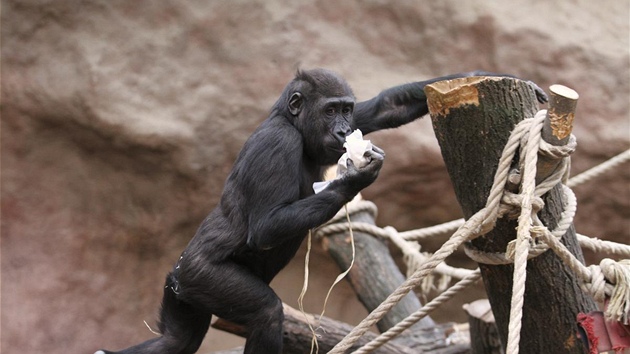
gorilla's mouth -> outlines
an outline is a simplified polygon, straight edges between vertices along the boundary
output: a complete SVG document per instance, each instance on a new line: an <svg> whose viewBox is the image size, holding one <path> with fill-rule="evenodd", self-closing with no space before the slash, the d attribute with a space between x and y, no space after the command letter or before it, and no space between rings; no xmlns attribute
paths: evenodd
<svg viewBox="0 0 630 354"><path fill-rule="evenodd" d="M344 146L338 147L340 146L330 146L332 147L327 148L340 156L344 154L346 152L345 148L342 147Z"/></svg>
<svg viewBox="0 0 630 354"><path fill-rule="evenodd" d="M328 134L330 135L332 139L331 140L329 145L328 143L328 149L332 150L341 154L345 153L347 151L344 147L345 142L345 138L341 139L333 134Z"/></svg>

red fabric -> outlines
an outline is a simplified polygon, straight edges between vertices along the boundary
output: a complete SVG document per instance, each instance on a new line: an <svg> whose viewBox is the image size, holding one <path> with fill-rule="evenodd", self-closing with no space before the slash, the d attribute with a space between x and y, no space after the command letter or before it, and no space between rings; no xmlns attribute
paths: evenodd
<svg viewBox="0 0 630 354"><path fill-rule="evenodd" d="M617 353L623 353L625 349L630 349L630 326L624 325L617 321L608 321L605 323L607 328L609 337L612 344L612 349Z"/></svg>
<svg viewBox="0 0 630 354"><path fill-rule="evenodd" d="M577 317L578 323L581 327L586 333L586 339L589 345L589 354L598 354L599 339L600 335L596 334L595 327L595 319L592 312L588 314L579 313Z"/></svg>
<svg viewBox="0 0 630 354"><path fill-rule="evenodd" d="M623 353L625 349L630 349L630 326L622 324L616 321L606 321L603 312L599 311L594 311L587 314L582 313L578 314L577 319L578 323L585 333L589 344L589 354L597 354L601 352L613 350L617 353Z"/></svg>

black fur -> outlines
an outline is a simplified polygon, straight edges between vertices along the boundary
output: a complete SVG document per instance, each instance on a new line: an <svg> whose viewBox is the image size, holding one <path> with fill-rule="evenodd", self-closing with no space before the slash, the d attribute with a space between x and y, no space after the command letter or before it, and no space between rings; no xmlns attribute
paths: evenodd
<svg viewBox="0 0 630 354"><path fill-rule="evenodd" d="M342 154L345 136L358 128L365 134L382 129L400 126L425 115L428 110L423 86L443 78L403 85L384 91L373 99L355 104L354 96L346 81L328 70L317 69L308 71L300 71L286 87L267 118L245 143L226 182L220 203L204 220L166 280L159 324L161 336L119 352L123 354L179 354L196 353L207 331L212 314L247 327L246 353L282 353L282 302L268 284L295 254L308 231L326 222L346 203L376 179L383 162L382 150L376 148L368 154L372 161L360 170L350 165L346 174L318 194L313 194L312 183L321 180L324 169L337 161ZM472 74L459 74L445 78L468 76Z"/></svg>

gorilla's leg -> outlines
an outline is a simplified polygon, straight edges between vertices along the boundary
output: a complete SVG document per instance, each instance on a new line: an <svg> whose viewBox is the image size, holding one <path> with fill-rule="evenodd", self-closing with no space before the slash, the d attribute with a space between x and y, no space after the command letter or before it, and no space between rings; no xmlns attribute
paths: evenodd
<svg viewBox="0 0 630 354"><path fill-rule="evenodd" d="M282 302L272 289L262 280L246 268L231 261L205 265L203 269L194 272L194 283L189 283L190 279L186 276L193 272L181 272L179 279L180 291L179 298L226 320L246 326L247 331L247 339L244 354L250 354L255 353L278 354L282 353L282 327L284 316Z"/></svg>

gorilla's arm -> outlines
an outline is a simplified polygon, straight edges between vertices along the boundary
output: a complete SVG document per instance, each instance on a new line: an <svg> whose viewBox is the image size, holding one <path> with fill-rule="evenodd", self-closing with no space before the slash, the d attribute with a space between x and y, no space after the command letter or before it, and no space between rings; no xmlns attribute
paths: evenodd
<svg viewBox="0 0 630 354"><path fill-rule="evenodd" d="M287 198L291 193L283 194L277 193L269 195L270 198L259 200L259 204L254 206L249 218L250 227L249 227L247 243L251 248L260 250L274 247L290 239L297 237L303 237L308 230L321 225L332 218L341 208L345 204L349 202L361 190L349 180L342 178L334 181L320 193L311 195L303 199ZM367 165L374 170L378 167ZM371 164L382 163L382 162L371 162Z"/></svg>
<svg viewBox="0 0 630 354"><path fill-rule="evenodd" d="M427 114L428 110L427 99L424 90L425 86L439 81L474 76L490 76L515 77L511 75L496 74L482 71L474 71L470 72L450 75L423 81L400 85L383 91L375 97L369 100L356 103L353 120L351 123L352 129L360 129L364 135L382 129L394 128L411 122ZM539 102L543 103L547 101L546 93L530 80L530 82Z"/></svg>
<svg viewBox="0 0 630 354"><path fill-rule="evenodd" d="M429 113L425 94L423 89L427 84L423 82L417 82L415 83L407 84L388 89L382 92L377 96L367 101L359 102L355 105L354 117L351 123L352 129L360 129L365 136L371 132L383 129L394 128L408 123Z"/></svg>
<svg viewBox="0 0 630 354"><path fill-rule="evenodd" d="M240 175L245 179L241 182L246 194L247 201L243 207L248 209L248 229L247 242L250 247L258 250L271 248L293 238L304 236L308 230L317 227L330 219L361 190L373 182L376 178L383 162L383 155L375 151L370 151L371 162L360 169L349 166L348 171L343 177L334 181L318 194L312 194L312 180L306 175L302 175L303 165L300 134L293 128L274 126L250 145L246 146L245 157L235 168L244 169ZM311 192L304 198L304 188L308 188ZM262 153L268 150L272 153Z"/></svg>

